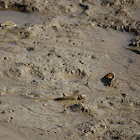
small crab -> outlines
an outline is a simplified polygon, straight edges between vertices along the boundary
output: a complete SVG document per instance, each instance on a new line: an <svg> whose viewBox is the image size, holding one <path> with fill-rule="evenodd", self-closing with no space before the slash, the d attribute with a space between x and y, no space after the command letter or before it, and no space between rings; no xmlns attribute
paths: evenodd
<svg viewBox="0 0 140 140"><path fill-rule="evenodd" d="M102 79L101 77L101 80L104 84L104 86L116 87L116 83L117 85L116 80L115 74L111 73L106 74Z"/></svg>
<svg viewBox="0 0 140 140"><path fill-rule="evenodd" d="M111 79L111 80L116 76L112 73L108 73L108 74L103 77L103 78L107 79Z"/></svg>

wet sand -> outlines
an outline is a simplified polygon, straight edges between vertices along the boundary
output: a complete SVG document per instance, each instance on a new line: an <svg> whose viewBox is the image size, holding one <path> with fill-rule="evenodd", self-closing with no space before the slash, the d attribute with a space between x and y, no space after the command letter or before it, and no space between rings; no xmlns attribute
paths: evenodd
<svg viewBox="0 0 140 140"><path fill-rule="evenodd" d="M8 1L0 0L0 21L1 25L0 30L0 123L0 139L5 140L19 139L20 140L26 139L55 140L69 139L70 140L90 140L95 139L99 140L120 139L140 139L140 124L139 120L140 116L140 94L140 78L139 69L140 71L139 40L140 35L139 26L139 2L134 1L132 2L127 1L123 2L120 0L118 2L104 1L71 1L67 2L61 1L38 1L38 3L35 1L23 1L19 4L16 0ZM107 73L113 73L115 76L115 81L113 84L106 86L102 79ZM18 25L14 27L4 26L4 22L9 20ZM84 95L84 99L79 98L78 94ZM65 99L60 101L54 99ZM75 92L78 92L75 99ZM9 9L13 11L9 14ZM4 13L9 16L4 17ZM133 47L136 51L132 50Z"/></svg>

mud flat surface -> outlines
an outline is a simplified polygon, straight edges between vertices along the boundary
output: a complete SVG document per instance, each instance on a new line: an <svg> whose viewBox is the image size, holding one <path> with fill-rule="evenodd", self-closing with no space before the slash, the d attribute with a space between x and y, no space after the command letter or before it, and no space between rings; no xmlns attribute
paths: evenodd
<svg viewBox="0 0 140 140"><path fill-rule="evenodd" d="M140 72L140 25L139 16L140 0L94 0L71 0L67 1L59 0L42 1L32 0L28 1L24 0L19 1L15 0L0 0L0 64L0 139L5 140L24 140L29 139L34 140L84 140L110 140L114 139L125 140L136 140L140 139ZM113 79L108 74L108 73L113 74ZM104 78L109 78L105 82Z"/></svg>

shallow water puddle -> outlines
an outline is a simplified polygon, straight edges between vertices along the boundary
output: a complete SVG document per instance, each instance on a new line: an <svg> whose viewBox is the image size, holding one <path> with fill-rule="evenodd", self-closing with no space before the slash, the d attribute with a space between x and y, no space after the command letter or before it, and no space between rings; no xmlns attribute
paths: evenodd
<svg viewBox="0 0 140 140"><path fill-rule="evenodd" d="M41 16L42 15L27 13L22 12L11 10L0 10L0 23L3 23L7 21L11 21L18 25L22 25L35 24L44 23L42 22L46 20L44 19L48 19Z"/></svg>

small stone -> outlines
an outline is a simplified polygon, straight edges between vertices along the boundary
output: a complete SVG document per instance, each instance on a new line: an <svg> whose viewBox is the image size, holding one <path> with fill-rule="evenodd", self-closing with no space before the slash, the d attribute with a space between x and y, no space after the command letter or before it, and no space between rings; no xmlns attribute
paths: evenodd
<svg viewBox="0 0 140 140"><path fill-rule="evenodd" d="M12 120L8 120L5 122L10 122Z"/></svg>
<svg viewBox="0 0 140 140"><path fill-rule="evenodd" d="M47 104L43 104L43 106L47 106Z"/></svg>
<svg viewBox="0 0 140 140"><path fill-rule="evenodd" d="M10 111L9 109L9 113L13 113L15 111L11 109Z"/></svg>
<svg viewBox="0 0 140 140"><path fill-rule="evenodd" d="M75 74L75 70L72 70L71 73L74 74Z"/></svg>

